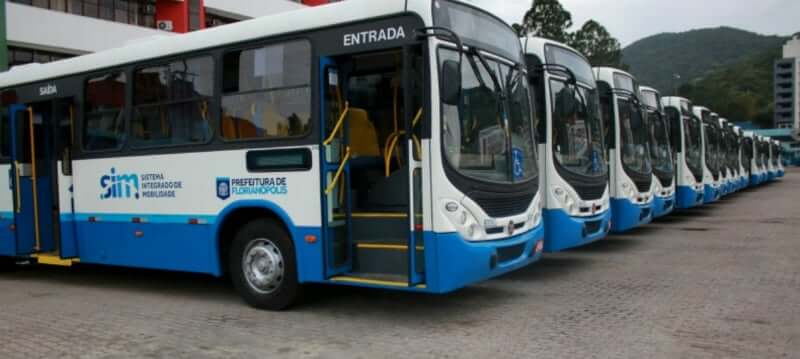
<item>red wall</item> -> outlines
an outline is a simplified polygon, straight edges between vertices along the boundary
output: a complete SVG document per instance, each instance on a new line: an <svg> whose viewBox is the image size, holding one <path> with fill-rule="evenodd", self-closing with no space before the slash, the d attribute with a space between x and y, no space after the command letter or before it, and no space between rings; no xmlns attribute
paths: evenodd
<svg viewBox="0 0 800 359"><path fill-rule="evenodd" d="M186 0L182 1L170 0L157 0L156 7L156 21L169 20L173 21L173 32L178 33L185 33L189 31L189 2ZM204 0L199 0L200 12L200 27L201 29L205 27L205 11Z"/></svg>

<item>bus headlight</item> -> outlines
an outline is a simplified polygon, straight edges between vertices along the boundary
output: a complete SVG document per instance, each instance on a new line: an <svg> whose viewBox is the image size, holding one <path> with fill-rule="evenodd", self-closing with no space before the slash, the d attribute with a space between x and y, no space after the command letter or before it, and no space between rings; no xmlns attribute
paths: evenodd
<svg viewBox="0 0 800 359"><path fill-rule="evenodd" d="M630 198L631 197L634 195L633 191L633 187L627 182L623 182L622 184L622 188L623 196L626 197Z"/></svg>
<svg viewBox="0 0 800 359"><path fill-rule="evenodd" d="M483 239L484 235L483 229L478 222L474 215L473 215L465 208L456 202L447 200L449 201L445 201L445 214L458 233L467 240L473 241Z"/></svg>
<svg viewBox="0 0 800 359"><path fill-rule="evenodd" d="M560 187L554 187L554 193L559 202L562 207L569 215L574 216L579 214L577 203L577 199L571 192L567 191Z"/></svg>

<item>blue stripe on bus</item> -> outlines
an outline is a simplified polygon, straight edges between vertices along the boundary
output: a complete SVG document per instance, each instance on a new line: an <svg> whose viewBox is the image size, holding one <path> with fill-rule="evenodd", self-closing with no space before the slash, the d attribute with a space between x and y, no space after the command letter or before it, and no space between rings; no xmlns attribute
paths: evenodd
<svg viewBox="0 0 800 359"><path fill-rule="evenodd" d="M134 218L138 218L141 222L150 223L183 224L188 224L190 220L196 220L201 221L205 224L214 224L218 217L217 215L182 215L160 214L110 213L62 213L61 216L62 221L66 220L85 221L92 219L97 222L132 222Z"/></svg>

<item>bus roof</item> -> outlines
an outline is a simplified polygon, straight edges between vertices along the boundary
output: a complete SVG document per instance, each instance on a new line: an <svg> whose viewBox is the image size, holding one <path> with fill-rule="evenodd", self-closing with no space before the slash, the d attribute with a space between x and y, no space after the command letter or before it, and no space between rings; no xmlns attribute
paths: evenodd
<svg viewBox="0 0 800 359"><path fill-rule="evenodd" d="M323 6L300 9L248 20L222 26L175 36L166 36L136 42L116 48L36 66L25 66L0 74L0 89L118 66L168 56L230 44L254 40L261 38L348 23L367 18L376 18L410 11L419 14L427 24L432 22L431 0L349 0Z"/></svg>

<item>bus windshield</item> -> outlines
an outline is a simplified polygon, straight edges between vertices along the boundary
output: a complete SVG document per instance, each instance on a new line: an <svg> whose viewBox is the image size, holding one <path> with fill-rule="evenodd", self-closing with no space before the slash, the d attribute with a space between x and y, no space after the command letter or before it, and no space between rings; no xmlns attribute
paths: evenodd
<svg viewBox="0 0 800 359"><path fill-rule="evenodd" d="M579 85L574 87L567 86L563 81L554 79L550 81L553 107L552 116L552 141L554 156L557 162L564 168L578 175L597 177L605 175L607 171L607 162L603 140L602 122L599 110L599 100L597 90ZM577 91L573 90L577 86Z"/></svg>
<svg viewBox="0 0 800 359"><path fill-rule="evenodd" d="M631 98L620 97L617 101L621 146L622 163L625 167L641 174L649 175L652 171L650 159L650 151L648 147L648 130L647 125L643 117L640 106L633 104Z"/></svg>
<svg viewBox="0 0 800 359"><path fill-rule="evenodd" d="M650 112L648 115L648 121L650 124L650 149L652 157L652 163L653 169L663 173L672 173L673 169L672 153L671 152L667 126L663 117L659 114L655 112Z"/></svg>
<svg viewBox="0 0 800 359"><path fill-rule="evenodd" d="M538 175L535 147L533 123L531 119L530 98L526 76L510 66L495 60L485 59L488 66L484 66L477 54L464 54L461 64L462 87L460 105L442 104L443 139L445 155L449 164L461 174L478 180L502 183L518 183L530 180ZM454 49L440 48L439 55L442 64L446 61L459 61L459 53ZM502 86L499 92L494 88L498 85ZM500 84L494 84L496 78Z"/></svg>
<svg viewBox="0 0 800 359"><path fill-rule="evenodd" d="M521 62L522 58L522 50L518 35L507 25L500 20L476 8L446 0L434 0L434 21L436 25L452 30L468 45L472 45L496 54Z"/></svg>
<svg viewBox="0 0 800 359"><path fill-rule="evenodd" d="M575 79L583 84L592 88L596 88L596 84L591 66L585 58L578 54L568 49L552 45L545 46L545 53L548 64L557 64L565 67L569 69L575 77ZM563 70L556 68L549 68L548 71L555 74L563 74Z"/></svg>
<svg viewBox="0 0 800 359"><path fill-rule="evenodd" d="M718 175L719 167L719 157L720 153L718 139L719 141L719 135L716 127L710 124L706 124L706 129L705 133L706 137L706 163L710 170L716 176Z"/></svg>
<svg viewBox="0 0 800 359"><path fill-rule="evenodd" d="M656 110L660 109L660 101L657 93L650 91L641 91L641 100L643 105L650 109L654 109Z"/></svg>
<svg viewBox="0 0 800 359"><path fill-rule="evenodd" d="M695 117L684 117L686 152L686 157L687 165L693 173L699 175L696 177L702 177L702 171L700 170L702 167L702 136L700 120Z"/></svg>

